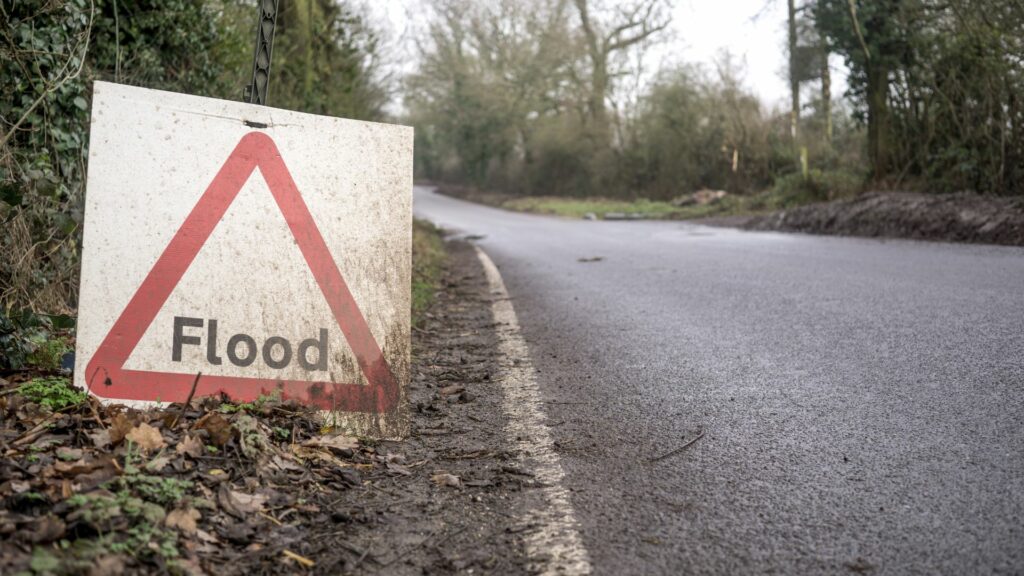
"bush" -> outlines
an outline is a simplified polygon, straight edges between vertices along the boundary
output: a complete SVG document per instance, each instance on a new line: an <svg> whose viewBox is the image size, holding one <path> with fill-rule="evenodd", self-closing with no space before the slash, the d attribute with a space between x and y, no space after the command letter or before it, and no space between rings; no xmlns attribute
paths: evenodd
<svg viewBox="0 0 1024 576"><path fill-rule="evenodd" d="M0 370L17 370L22 368L26 363L29 355L33 349L32 343L28 337L7 315L0 311Z"/></svg>
<svg viewBox="0 0 1024 576"><path fill-rule="evenodd" d="M805 179L802 174L796 173L789 174L776 178L771 194L777 206L765 206L772 209L781 208L787 208L815 201L829 201L853 196L863 190L866 177L846 171L840 170L823 171L816 169L811 169Z"/></svg>

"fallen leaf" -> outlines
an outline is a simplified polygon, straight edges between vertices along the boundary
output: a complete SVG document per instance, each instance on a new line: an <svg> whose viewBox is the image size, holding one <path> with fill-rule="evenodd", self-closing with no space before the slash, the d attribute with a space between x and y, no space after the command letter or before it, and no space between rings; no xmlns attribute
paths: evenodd
<svg viewBox="0 0 1024 576"><path fill-rule="evenodd" d="M110 457L105 457L95 458L91 456L72 462L65 462L61 461L55 462L52 468L54 471L67 476L77 476L88 473L100 468L105 468L112 465L112 461Z"/></svg>
<svg viewBox="0 0 1024 576"><path fill-rule="evenodd" d="M239 503L241 511L249 513L259 512L263 510L263 505L268 500L267 496L260 494L248 494L241 492L231 491L231 496Z"/></svg>
<svg viewBox="0 0 1024 576"><path fill-rule="evenodd" d="M183 510L177 509L170 512L165 519L164 523L169 528L174 528L187 535L191 536L197 534L197 522L201 517L201 513L197 510L191 508Z"/></svg>
<svg viewBox="0 0 1024 576"><path fill-rule="evenodd" d="M358 439L341 434L335 434L324 436L312 438L303 442L302 446L308 447L325 448L341 453L347 456L351 456L354 450L358 448Z"/></svg>
<svg viewBox="0 0 1024 576"><path fill-rule="evenodd" d="M102 465L94 467L90 472L76 475L73 480L75 487L75 491L82 492L90 490L118 476L120 472L113 458L111 457L96 459Z"/></svg>
<svg viewBox="0 0 1024 576"><path fill-rule="evenodd" d="M218 544L221 542L217 537L210 533L200 529L199 528L196 532L198 539L204 542L212 544Z"/></svg>
<svg viewBox="0 0 1024 576"><path fill-rule="evenodd" d="M292 444L291 449L293 454L297 457L303 460L321 460L333 464L339 468L352 465L332 455L329 451L316 448L306 447Z"/></svg>
<svg viewBox="0 0 1024 576"><path fill-rule="evenodd" d="M125 439L131 441L143 451L151 452L163 448L166 444L159 430L146 423L141 423L125 435Z"/></svg>
<svg viewBox="0 0 1024 576"><path fill-rule="evenodd" d="M110 430L104 429L89 433L87 435L93 444L95 448L102 449L112 444Z"/></svg>
<svg viewBox="0 0 1024 576"><path fill-rule="evenodd" d="M237 518L242 519L247 515L263 511L263 505L267 500L266 496L258 494L252 495L230 489L227 484L222 484L218 492L217 500L221 508L229 514Z"/></svg>
<svg viewBox="0 0 1024 576"><path fill-rule="evenodd" d="M83 452L81 449L65 447L59 447L56 452L56 456L60 459L66 461L74 461L82 458Z"/></svg>
<svg viewBox="0 0 1024 576"><path fill-rule="evenodd" d="M434 483L440 486L446 486L458 488L462 486L461 480L456 476L449 473L440 473L432 476L431 479Z"/></svg>
<svg viewBox="0 0 1024 576"><path fill-rule="evenodd" d="M198 436L191 434L186 434L184 438L179 442L175 449L178 454L190 456L191 458L196 459L203 455L205 452L205 447L202 441Z"/></svg>
<svg viewBox="0 0 1024 576"><path fill-rule="evenodd" d="M239 446L244 456L251 459L256 459L260 453L266 450L270 446L270 442L264 426L261 426L257 419L248 414L239 414L234 420L233 427L238 432Z"/></svg>
<svg viewBox="0 0 1024 576"><path fill-rule="evenodd" d="M439 390L440 395L447 396L463 392L465 390L464 386L457 384L446 386Z"/></svg>
<svg viewBox="0 0 1024 576"><path fill-rule="evenodd" d="M152 472L161 472L169 463L171 458L168 456L160 456L162 457L155 458L147 463L145 467L147 471Z"/></svg>
<svg viewBox="0 0 1024 576"><path fill-rule="evenodd" d="M108 555L96 559L88 573L91 576L119 576L125 572L125 561L123 557L114 555Z"/></svg>
<svg viewBox="0 0 1024 576"><path fill-rule="evenodd" d="M35 523L32 533L28 536L32 542L37 544L53 542L64 535L66 526L62 520L55 516L50 515L40 519Z"/></svg>
<svg viewBox="0 0 1024 576"><path fill-rule="evenodd" d="M224 445L232 438L232 431L230 423L222 417L217 412L209 412L197 421L192 429L206 430L209 435L211 443L219 447Z"/></svg>
<svg viewBox="0 0 1024 576"><path fill-rule="evenodd" d="M110 442L115 445L120 443L125 437L134 427L130 419L122 412L119 412L112 417L110 426L107 431Z"/></svg>
<svg viewBox="0 0 1024 576"><path fill-rule="evenodd" d="M278 455L276 454L271 457L270 464L283 471L302 472L306 469L299 465L290 457L284 454Z"/></svg>
<svg viewBox="0 0 1024 576"><path fill-rule="evenodd" d="M385 465L390 473L391 472L405 476L412 476L412 472L408 467L392 462L390 462Z"/></svg>

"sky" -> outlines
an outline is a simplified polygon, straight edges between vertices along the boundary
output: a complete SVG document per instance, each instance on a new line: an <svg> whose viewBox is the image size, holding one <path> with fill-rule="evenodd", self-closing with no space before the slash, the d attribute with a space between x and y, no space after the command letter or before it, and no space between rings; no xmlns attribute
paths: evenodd
<svg viewBox="0 0 1024 576"><path fill-rule="evenodd" d="M788 83L785 78L787 56L785 52L786 30L786 0L674 0L673 19L668 41L651 52L648 65L679 63L702 63L710 66L723 49L728 49L737 60L745 64L744 85L761 98L767 107L785 107L788 100ZM393 38L400 43L423 2L413 0L388 0L374 5L382 20L391 26ZM845 72L833 57L831 64L833 72L833 94L842 94L845 89ZM411 52L407 47L400 67L405 68L412 65ZM407 45L407 33L404 39Z"/></svg>
<svg viewBox="0 0 1024 576"><path fill-rule="evenodd" d="M788 96L788 83L784 78L787 58L785 53L786 25L786 0L676 0L673 17L673 36L668 45L678 50L679 59L686 62L712 63L721 50L727 49L740 61L745 63L745 85L757 94L769 105L780 103Z"/></svg>

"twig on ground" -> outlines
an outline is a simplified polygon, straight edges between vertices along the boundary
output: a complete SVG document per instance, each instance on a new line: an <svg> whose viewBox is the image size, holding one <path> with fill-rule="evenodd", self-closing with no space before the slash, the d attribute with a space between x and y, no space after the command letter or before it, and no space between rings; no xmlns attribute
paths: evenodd
<svg viewBox="0 0 1024 576"><path fill-rule="evenodd" d="M697 436L679 447L666 453L648 460L651 463L660 461L680 453L702 438L706 433L702 430Z"/></svg>
<svg viewBox="0 0 1024 576"><path fill-rule="evenodd" d="M49 425L54 421L54 417L50 416L43 421L14 440L11 444L11 446L18 447L33 442L49 430Z"/></svg>
<svg viewBox="0 0 1024 576"><path fill-rule="evenodd" d="M194 380L189 394L186 400L182 405L181 409L176 415L169 428L175 428L189 406L193 398L196 391L198 382L201 376L201 372L197 372L196 376Z"/></svg>
<svg viewBox="0 0 1024 576"><path fill-rule="evenodd" d="M315 566L315 561L300 555L289 550L283 550L283 555L295 561L306 568L310 568Z"/></svg>

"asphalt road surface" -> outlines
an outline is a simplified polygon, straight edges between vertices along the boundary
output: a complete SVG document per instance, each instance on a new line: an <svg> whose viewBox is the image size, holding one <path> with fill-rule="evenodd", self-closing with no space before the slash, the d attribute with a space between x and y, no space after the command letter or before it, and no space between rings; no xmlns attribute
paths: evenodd
<svg viewBox="0 0 1024 576"><path fill-rule="evenodd" d="M540 376L541 393L594 570L602 574L834 574L1024 574L1024 249L747 232L675 222L587 222L511 213L459 201L416 188L415 214L476 239L501 269ZM657 460L702 432L704 436L679 453Z"/></svg>

